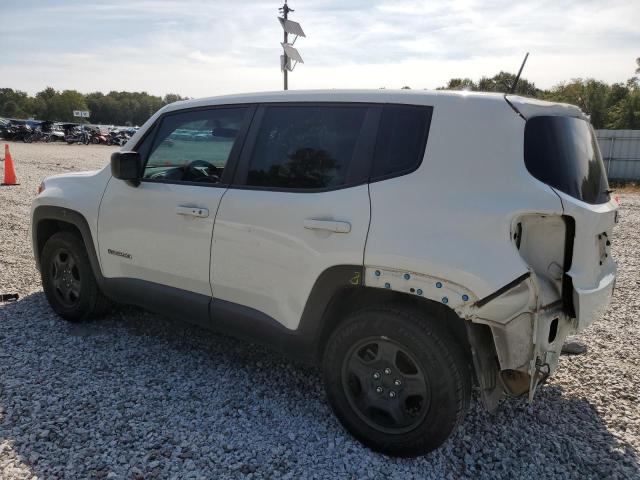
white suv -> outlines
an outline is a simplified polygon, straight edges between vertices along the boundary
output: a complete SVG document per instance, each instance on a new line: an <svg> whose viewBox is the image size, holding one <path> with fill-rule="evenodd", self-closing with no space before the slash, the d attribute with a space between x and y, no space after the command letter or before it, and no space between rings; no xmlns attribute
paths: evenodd
<svg viewBox="0 0 640 480"><path fill-rule="evenodd" d="M611 198L600 153L587 117L577 107L497 94L395 91L300 91L219 97L174 103L158 111L111 160L111 167L95 172L56 176L46 180L32 206L32 238L46 296L56 312L66 320L81 321L101 314L110 300L132 304L270 345L295 357L321 364L329 401L344 427L367 446L390 455L415 456L438 447L462 420L475 384L486 407L493 410L503 394L531 396L555 368L564 337L589 325L611 301L617 267L609 252L618 205Z"/></svg>

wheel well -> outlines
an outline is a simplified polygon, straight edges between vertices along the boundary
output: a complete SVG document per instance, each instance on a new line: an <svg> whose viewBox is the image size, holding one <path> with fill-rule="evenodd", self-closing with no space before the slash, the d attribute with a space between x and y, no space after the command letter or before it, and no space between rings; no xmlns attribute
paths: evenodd
<svg viewBox="0 0 640 480"><path fill-rule="evenodd" d="M37 243L37 254L39 259L40 257L44 246L48 240L50 238L56 233L63 231L67 231L73 233L82 239L81 233L77 226L71 223L53 219L43 219L38 222L37 227L37 235L36 239Z"/></svg>
<svg viewBox="0 0 640 480"><path fill-rule="evenodd" d="M448 306L425 298L394 291L368 287L349 287L338 291L332 298L324 314L323 324L318 343L318 358L321 358L326 343L335 329L349 314L367 306L378 304L389 303L396 305L402 305L422 311L429 316L430 320L439 323L449 331L453 338L457 341L464 352L468 362L472 363L471 348L469 342L465 321L461 318Z"/></svg>

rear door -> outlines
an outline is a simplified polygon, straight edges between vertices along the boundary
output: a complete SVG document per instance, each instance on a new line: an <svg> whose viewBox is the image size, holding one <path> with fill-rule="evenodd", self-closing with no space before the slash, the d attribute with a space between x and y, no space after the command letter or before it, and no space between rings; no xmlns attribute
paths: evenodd
<svg viewBox="0 0 640 480"><path fill-rule="evenodd" d="M156 127L137 147L146 164L139 185L113 178L109 182L101 203L98 225L99 251L104 277L134 279L204 295L207 303L211 296L209 273L211 241L214 221L220 200L233 174L232 169L253 111L250 106L234 106L182 111L165 115Z"/></svg>
<svg viewBox="0 0 640 480"><path fill-rule="evenodd" d="M220 205L213 234L211 279L214 298L213 315L220 314L227 308L239 309L249 315L267 316L290 329L296 329L313 285L322 272L335 265L362 266L364 249L370 217L369 197L367 184L380 108L361 104L287 104L265 105L259 108L247 139L234 183L225 194Z"/></svg>

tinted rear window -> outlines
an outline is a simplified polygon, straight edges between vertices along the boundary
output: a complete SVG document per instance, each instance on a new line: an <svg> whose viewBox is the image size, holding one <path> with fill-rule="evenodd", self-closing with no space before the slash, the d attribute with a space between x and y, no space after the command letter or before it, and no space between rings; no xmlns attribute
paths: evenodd
<svg viewBox="0 0 640 480"><path fill-rule="evenodd" d="M372 176L372 181L402 174L415 170L423 159L432 113L432 107L393 105L384 106L381 118L376 144Z"/></svg>
<svg viewBox="0 0 640 480"><path fill-rule="evenodd" d="M527 169L537 179L573 197L591 204L605 203L609 200L608 183L599 148L592 128L588 122L577 118L556 116L533 117L527 121L525 129L524 156Z"/></svg>
<svg viewBox="0 0 640 480"><path fill-rule="evenodd" d="M258 133L249 168L247 184L252 186L300 189L334 188L345 184L368 107L332 106L274 106L267 109Z"/></svg>

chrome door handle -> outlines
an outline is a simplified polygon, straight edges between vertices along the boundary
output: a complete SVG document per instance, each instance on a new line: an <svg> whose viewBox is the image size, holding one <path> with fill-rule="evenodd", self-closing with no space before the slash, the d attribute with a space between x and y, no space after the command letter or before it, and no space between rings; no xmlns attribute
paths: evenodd
<svg viewBox="0 0 640 480"><path fill-rule="evenodd" d="M347 222L340 221L326 220L306 219L304 222L304 228L314 230L323 230L336 233L349 233L351 229L351 224Z"/></svg>
<svg viewBox="0 0 640 480"><path fill-rule="evenodd" d="M205 218L209 216L209 209L200 207L182 206L178 206L176 209L176 214L181 215L197 217Z"/></svg>

